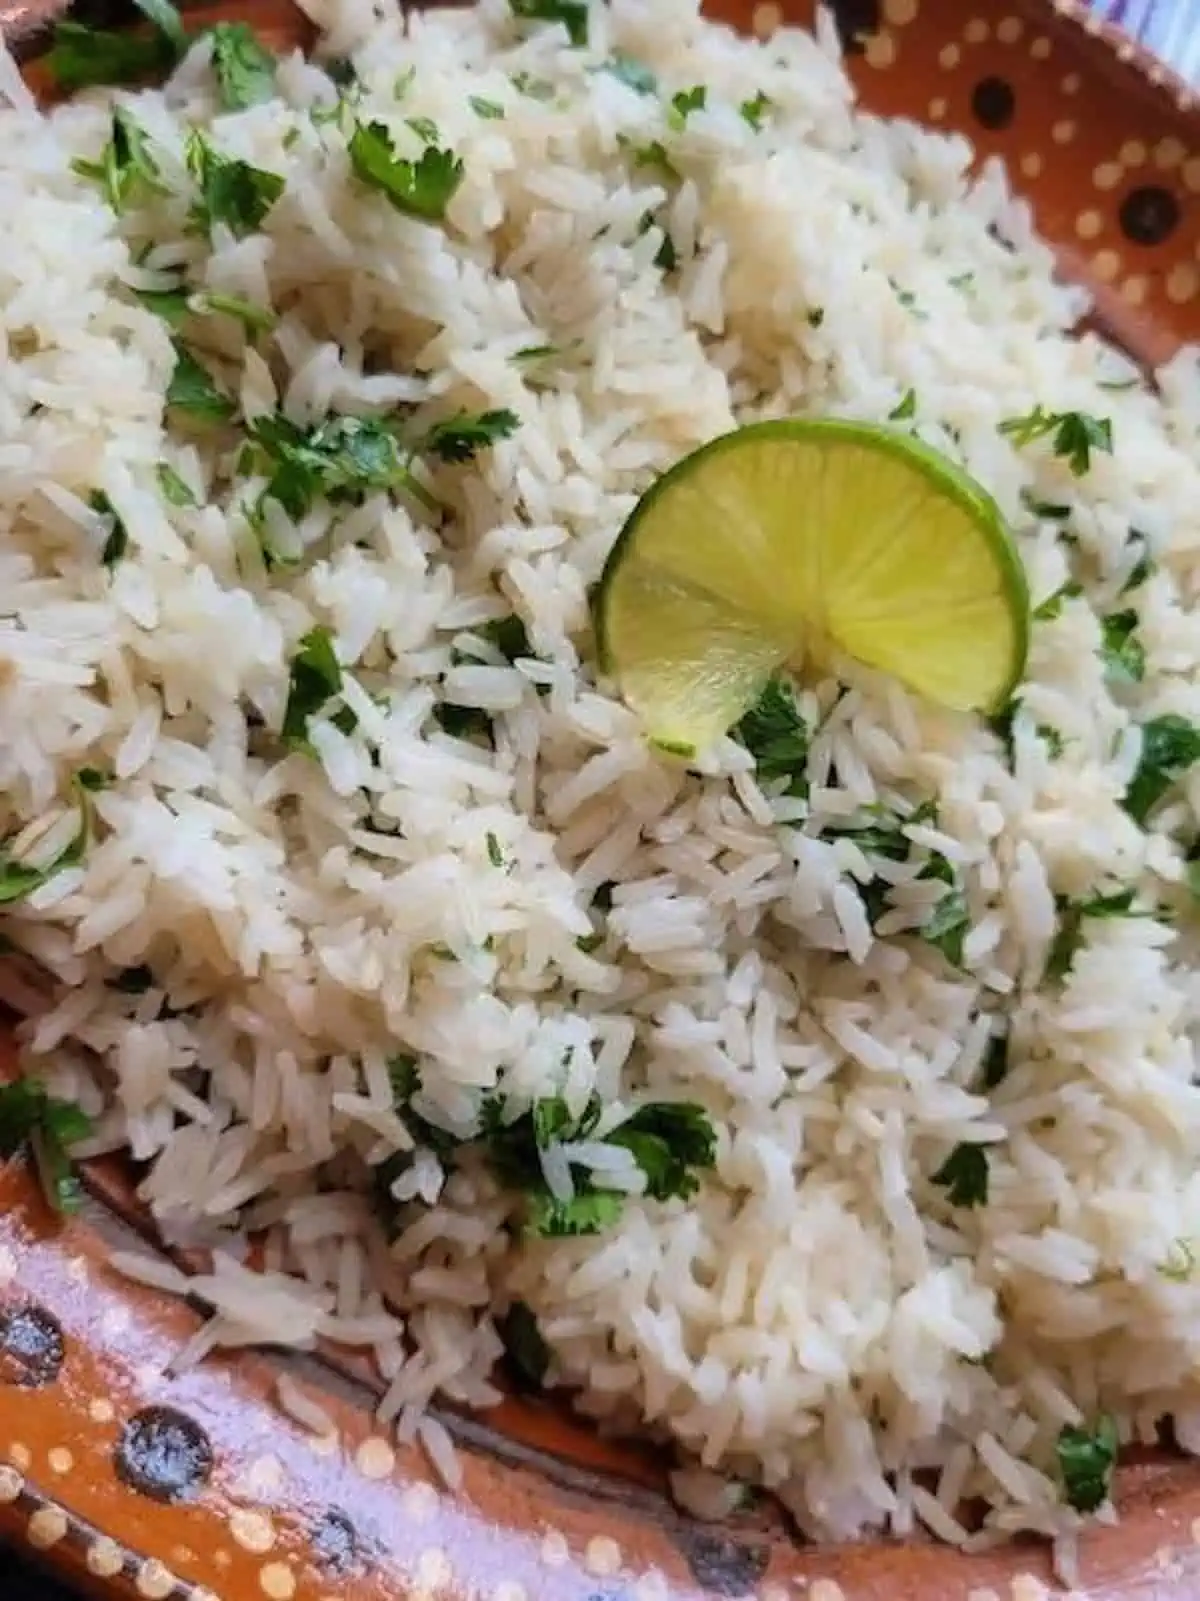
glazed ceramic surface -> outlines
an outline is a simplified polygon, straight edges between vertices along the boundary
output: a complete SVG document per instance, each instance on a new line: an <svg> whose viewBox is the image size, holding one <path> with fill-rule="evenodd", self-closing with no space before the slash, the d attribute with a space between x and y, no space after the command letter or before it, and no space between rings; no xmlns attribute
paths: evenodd
<svg viewBox="0 0 1200 1601"><path fill-rule="evenodd" d="M560 1409L515 1397L487 1419L445 1416L465 1461L465 1488L453 1497L432 1481L422 1458L387 1439L371 1423L376 1376L332 1352L286 1362L292 1378L328 1412L334 1427L315 1436L288 1419L273 1401L279 1361L269 1353L211 1362L177 1377L171 1364L201 1321L192 1308L132 1287L106 1265L112 1249L159 1249L120 1163L92 1165L89 1208L66 1224L48 1214L22 1166L0 1168L0 1537L24 1544L65 1578L102 1596L165 1601L690 1601L706 1596L818 1601L1038 1601L1051 1581L1045 1553L1034 1543L971 1559L932 1544L802 1547L769 1503L718 1527L690 1521L669 1504L663 1468L650 1451L605 1444ZM982 158L1001 154L1069 274L1095 289L1098 323L1142 361L1154 363L1200 335L1200 121L1191 89L1070 0L843 0L832 7L866 105L969 134ZM1122 1524L1089 1531L1082 1551L1082 1589L1089 1601L1180 1601L1200 1595L1200 1468L1164 1450L1126 1461L1118 1478ZM57 0L0 0L0 26L39 91L47 88L37 62ZM189 9L196 25L240 14L276 46L307 41L306 25L287 0ZM766 37L783 21L810 22L810 0L712 0L712 13ZM113 22L121 0L86 0L90 18ZM11 1048L0 1056L0 1075L13 1072Z"/></svg>

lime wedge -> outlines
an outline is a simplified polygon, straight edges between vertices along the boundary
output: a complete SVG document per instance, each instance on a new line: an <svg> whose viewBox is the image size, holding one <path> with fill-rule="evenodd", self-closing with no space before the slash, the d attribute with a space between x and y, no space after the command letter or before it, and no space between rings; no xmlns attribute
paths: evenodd
<svg viewBox="0 0 1200 1601"><path fill-rule="evenodd" d="M1029 599L1023 567L999 509L982 488L955 464L899 429L851 421L794 419L751 424L699 448L658 479L633 510L606 563L595 603L600 659L657 744L691 750L710 744L745 714L769 676L782 667L823 666L839 653L894 675L910 688L952 708L990 710L1006 704L1025 667L1029 628Z"/></svg>

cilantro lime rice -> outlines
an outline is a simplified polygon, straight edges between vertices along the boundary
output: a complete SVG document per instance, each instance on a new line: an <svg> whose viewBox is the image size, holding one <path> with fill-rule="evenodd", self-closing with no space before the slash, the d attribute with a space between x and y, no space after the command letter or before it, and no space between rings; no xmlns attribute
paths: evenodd
<svg viewBox="0 0 1200 1601"><path fill-rule="evenodd" d="M0 1091L0 1152L34 1141L48 1194L73 1204L72 1158L128 1150L163 1236L211 1255L190 1284L158 1261L121 1264L212 1309L187 1361L218 1345L340 1343L372 1358L387 1385L380 1416L459 1472L431 1403L494 1404L501 1355L605 1424L667 1442L688 1504L720 1516L748 1484L768 1486L815 1538L924 1528L960 1544L1040 1530L1060 1543L1108 1502L1118 1443L1150 1438L1168 1412L1184 1445L1200 1443L1200 1093L1194 1085L1200 732L1200 394L1190 354L1148 387L1123 357L1072 330L1084 311L995 167L970 181L966 143L857 112L829 30L749 42L698 19L689 0L485 4L401 21L361 0L313 0L318 57L274 56L234 27L182 43L167 24L135 47L63 35L52 60L75 98L40 116L9 69L0 129L0 304L8 355L0 378L0 898L8 958L0 991L22 1013L24 1087ZM597 669L588 594L637 498L682 455L741 423L793 414L892 420L972 472L1013 526L1036 609L1026 680L996 719L944 712L847 663L834 677L772 682L746 718L694 761L658 751ZM133 73L163 87L95 86Z"/></svg>

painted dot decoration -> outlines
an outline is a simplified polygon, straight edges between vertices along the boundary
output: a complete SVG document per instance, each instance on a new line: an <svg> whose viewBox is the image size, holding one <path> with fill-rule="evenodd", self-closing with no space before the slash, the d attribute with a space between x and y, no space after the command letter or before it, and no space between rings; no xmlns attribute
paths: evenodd
<svg viewBox="0 0 1200 1601"><path fill-rule="evenodd" d="M55 1506L43 1506L38 1508L31 1514L26 1530L26 1538L29 1544L38 1550L48 1550L63 1540L68 1532L68 1520L64 1510Z"/></svg>
<svg viewBox="0 0 1200 1601"><path fill-rule="evenodd" d="M124 1565L124 1557L120 1546L109 1537L99 1537L89 1545L85 1554L85 1564L89 1572L98 1577L108 1579L115 1577L122 1572Z"/></svg>
<svg viewBox="0 0 1200 1601"><path fill-rule="evenodd" d="M741 1597L753 1591L766 1572L770 1555L768 1546L751 1544L697 1525L687 1525L679 1531L678 1538L695 1581L707 1592L719 1597Z"/></svg>
<svg viewBox="0 0 1200 1601"><path fill-rule="evenodd" d="M30 1302L0 1314L0 1382L24 1388L41 1388L53 1384L58 1377L65 1357L65 1343L61 1326L53 1314Z"/></svg>
<svg viewBox="0 0 1200 1601"><path fill-rule="evenodd" d="M1013 121L1016 111L1016 96L1012 85L1004 79L996 76L987 76L976 83L971 94L971 107L974 117L984 128L995 131L1007 128Z"/></svg>
<svg viewBox="0 0 1200 1601"><path fill-rule="evenodd" d="M1150 184L1140 186L1130 191L1121 202L1118 213L1120 228L1125 237L1133 243L1142 246L1156 246L1162 244L1173 234L1181 219L1181 207L1175 195L1162 185Z"/></svg>
<svg viewBox="0 0 1200 1601"><path fill-rule="evenodd" d="M204 1430L192 1419L171 1407L151 1407L135 1414L123 1427L114 1452L114 1463L118 1476L131 1488L155 1500L167 1503L182 1501L197 1493L210 1477L214 1463L212 1446Z"/></svg>

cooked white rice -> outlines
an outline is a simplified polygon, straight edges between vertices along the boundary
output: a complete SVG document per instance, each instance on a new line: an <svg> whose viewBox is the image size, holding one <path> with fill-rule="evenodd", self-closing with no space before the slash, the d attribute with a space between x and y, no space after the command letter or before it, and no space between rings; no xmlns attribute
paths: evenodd
<svg viewBox="0 0 1200 1601"><path fill-rule="evenodd" d="M1200 1231L1200 1094L1192 1084L1198 1000L1185 874L1200 767L1175 788L1144 833L1121 806L1149 716L1200 718L1200 392L1193 357L1177 359L1152 394L1119 355L1070 331L1084 310L994 166L969 182L967 143L857 112L829 32L752 42L698 20L692 0L621 0L591 9L589 48L571 49L562 28L517 25L501 0L402 22L361 0L312 6L365 88L358 112L420 148L406 118L430 118L466 166L444 228L410 221L352 178L326 72L294 55L279 67L277 101L218 115L204 44L164 88L120 97L150 138L169 190L117 218L72 161L97 158L110 132L109 97L94 92L43 117L24 107L0 111L0 313L8 351L0 378L0 789L11 852L45 865L75 836L74 774L108 770L86 855L6 912L4 933L32 962L4 972L4 993L29 1013L25 1065L95 1115L85 1153L126 1147L147 1167L141 1191L168 1239L215 1252L195 1290L215 1311L203 1344L340 1341L375 1353L387 1387L382 1413L455 1475L447 1436L421 1414L433 1397L483 1407L497 1399L495 1312L523 1299L553 1351L552 1375L589 1415L675 1441L686 1497L725 1510L710 1470L773 1487L807 1532L827 1538L919 1524L952 1541L964 1498L988 1504L984 1534L1074 1528L1054 1458L1059 1429L1112 1413L1126 1439L1199 1404L1200 1298L1189 1241ZM595 673L587 594L635 497L685 451L747 420L799 412L883 419L913 390L918 431L986 483L1015 527L1038 602L1074 575L1086 591L1036 627L1012 761L981 719L944 713L860 672L803 688L813 739L808 802L758 783L748 751L729 738L694 771L647 748L634 719ZM301 559L271 568L232 488L239 431L167 425L170 330L131 295L186 263L198 283L275 309L279 326L251 350L232 318L197 320L187 337L247 415L412 412L416 430L458 409L517 412L517 433L431 482L450 513L441 525L405 497L314 510L294 529L274 504L269 533ZM418 1058L423 1118L462 1134L495 1091L517 1111L554 1094L616 1108L583 1157L626 1203L604 1234L532 1243L506 1227L521 1204L473 1157L450 1171L426 1148L391 1170L403 1227L389 1243L369 1203L369 1167L415 1145L387 1078L397 1052ZM602 1131L647 1097L701 1102L717 1130L717 1163L691 1200L652 1201ZM260 234L189 234L183 142L190 125L287 182ZM277 741L297 642L318 624L334 635L356 728L314 718L308 755ZM1114 446L1078 478L1044 441L1021 448L997 427L1036 406L1111 418ZM932 849L959 875L971 914L961 970L919 938L935 888L918 874ZM1088 922L1066 978L1042 982L1061 914L1055 903L1128 889L1154 914ZM936 802L907 862L873 861L835 830ZM1130 607L1145 654L1144 679L1115 689L1104 677L1099 618ZM955 1205L934 1177L961 1141L987 1146L987 1204ZM488 712L495 745L448 736L430 716L439 698ZM470 631L515 611L536 657L512 665ZM92 493L104 491L129 530L126 559L106 570ZM543 1153L545 1184L568 1198L589 1164L557 1145ZM660 92L644 95L599 66L618 51L656 73ZM701 83L709 95L678 132L664 118L670 95ZM989 1036L1011 1031L1007 1077L980 1088ZM165 461L198 495L196 510L165 502L155 476ZM863 888L877 871L893 886L874 928ZM665 139L678 181L630 154ZM1071 509L1065 524L1027 510L1029 496ZM756 131L738 109L762 92L771 105ZM1121 593L1145 550L1154 574ZM680 265L660 269L665 228Z"/></svg>

